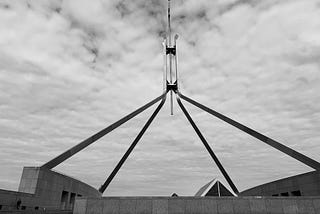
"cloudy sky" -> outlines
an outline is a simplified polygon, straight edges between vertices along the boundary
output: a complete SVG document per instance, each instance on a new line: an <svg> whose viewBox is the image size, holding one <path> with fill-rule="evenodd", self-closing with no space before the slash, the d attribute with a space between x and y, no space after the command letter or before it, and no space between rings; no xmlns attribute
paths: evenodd
<svg viewBox="0 0 320 214"><path fill-rule="evenodd" d="M0 188L17 190L23 166L39 166L69 148L161 94L163 65L162 42L166 24L166 0L64 0L52 1L0 0ZM180 35L178 42L179 69L182 93L319 161L320 154L320 0L174 0L172 4L173 30ZM223 180L219 171L175 102L174 116L169 115L168 101L105 193L105 195L171 195L174 191L180 195L194 195L200 187L215 177ZM184 103L213 149L240 190L277 179L313 170L191 105ZM73 176L98 188L102 184L142 127L156 106L154 106L57 167L57 171Z"/></svg>

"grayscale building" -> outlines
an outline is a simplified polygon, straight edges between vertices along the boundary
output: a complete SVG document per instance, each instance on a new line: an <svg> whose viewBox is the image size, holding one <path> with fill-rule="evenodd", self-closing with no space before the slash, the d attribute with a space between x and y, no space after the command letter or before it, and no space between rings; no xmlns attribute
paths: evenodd
<svg viewBox="0 0 320 214"><path fill-rule="evenodd" d="M215 178L200 188L196 194L194 195L203 197L208 196L214 196L218 197L229 196L237 196L229 187L225 186L222 182Z"/></svg>

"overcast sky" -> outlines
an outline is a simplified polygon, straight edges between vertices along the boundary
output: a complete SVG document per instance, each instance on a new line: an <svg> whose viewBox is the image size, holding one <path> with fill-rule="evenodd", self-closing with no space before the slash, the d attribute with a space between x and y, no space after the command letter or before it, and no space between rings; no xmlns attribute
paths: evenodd
<svg viewBox="0 0 320 214"><path fill-rule="evenodd" d="M162 42L166 24L166 0L79 0L51 1L0 0L0 188L17 190L23 166L40 166L62 152L141 106L161 94L163 65ZM172 0L172 27L174 32L179 34L178 51L181 91L186 95L316 160L320 160L320 0ZM201 186L214 178L223 179L221 174L175 102L174 116L170 116L168 101L107 190L104 195L171 195L174 191L179 195L194 195ZM313 170L306 166L185 102L187 108L236 185L241 190L281 178ZM73 176L97 188L102 184L154 110L154 106L57 167L57 171Z"/></svg>

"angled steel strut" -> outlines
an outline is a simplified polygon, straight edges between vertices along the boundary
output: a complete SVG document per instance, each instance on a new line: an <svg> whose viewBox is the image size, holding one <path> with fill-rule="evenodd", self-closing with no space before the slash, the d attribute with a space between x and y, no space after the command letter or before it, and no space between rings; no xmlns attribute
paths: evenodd
<svg viewBox="0 0 320 214"><path fill-rule="evenodd" d="M178 95L177 97L177 101L180 107L190 123L201 140L205 147L216 164L223 175L227 181L229 185L236 194L240 193L239 192L235 185L226 171L213 151L207 142L194 122L184 106L181 101Z"/></svg>
<svg viewBox="0 0 320 214"><path fill-rule="evenodd" d="M162 107L165 102L166 98L167 97L164 97L159 105L148 120L133 142L128 149L119 162L109 176L102 186L99 189L100 192L103 193L109 185L124 163L139 141L145 132L156 116Z"/></svg>
<svg viewBox="0 0 320 214"><path fill-rule="evenodd" d="M93 143L113 130L121 125L131 119L145 110L157 102L166 97L166 92L161 95L143 106L131 113L114 123L102 130L83 141L53 159L41 166L41 168L44 168L51 169L55 167L64 161Z"/></svg>
<svg viewBox="0 0 320 214"><path fill-rule="evenodd" d="M178 94L181 98L190 103L205 111L214 116L222 120L248 134L271 146L276 149L282 152L303 163L308 166L317 170L320 170L320 163L294 150L268 137L246 126L211 109L185 96L179 92L178 93Z"/></svg>

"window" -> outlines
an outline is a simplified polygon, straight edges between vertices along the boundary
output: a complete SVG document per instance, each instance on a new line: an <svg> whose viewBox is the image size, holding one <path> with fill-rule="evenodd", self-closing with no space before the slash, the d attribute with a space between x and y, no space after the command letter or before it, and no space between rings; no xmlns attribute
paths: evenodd
<svg viewBox="0 0 320 214"><path fill-rule="evenodd" d="M297 191L293 191L291 192L292 196L301 196L302 195L300 190L295 190Z"/></svg>
<svg viewBox="0 0 320 214"><path fill-rule="evenodd" d="M76 193L71 193L70 198L70 207L72 210L75 202Z"/></svg>
<svg viewBox="0 0 320 214"><path fill-rule="evenodd" d="M2 205L0 205L0 210L2 210Z"/></svg>
<svg viewBox="0 0 320 214"><path fill-rule="evenodd" d="M65 191L62 191L61 200L61 204L60 202L61 208L62 210L67 209L68 201L69 192Z"/></svg>
<svg viewBox="0 0 320 214"><path fill-rule="evenodd" d="M21 210L26 210L26 206L21 206Z"/></svg>
<svg viewBox="0 0 320 214"><path fill-rule="evenodd" d="M36 205L35 210L39 210L39 207L37 206Z"/></svg>
<svg viewBox="0 0 320 214"><path fill-rule="evenodd" d="M274 194L271 196L279 196L279 194Z"/></svg>
<svg viewBox="0 0 320 214"><path fill-rule="evenodd" d="M289 196L289 193L287 192L283 192L285 193L281 193L281 196Z"/></svg>
<svg viewBox="0 0 320 214"><path fill-rule="evenodd" d="M77 197L82 197L82 195L81 194L77 194Z"/></svg>

